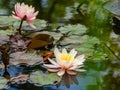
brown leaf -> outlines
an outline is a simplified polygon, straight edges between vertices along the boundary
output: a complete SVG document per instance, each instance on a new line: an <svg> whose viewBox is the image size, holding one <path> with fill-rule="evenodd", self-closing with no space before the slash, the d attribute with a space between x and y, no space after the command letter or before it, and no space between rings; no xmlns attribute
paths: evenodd
<svg viewBox="0 0 120 90"><path fill-rule="evenodd" d="M28 49L34 49L43 47L53 44L54 39L53 38L53 37L47 34L39 34L35 36L32 38L30 45L29 43L27 50Z"/></svg>
<svg viewBox="0 0 120 90"><path fill-rule="evenodd" d="M1 55L1 59L3 63L5 66L6 67L9 63L9 56L8 51L9 53L10 47L7 45L3 45L1 46L0 47L0 51L2 54Z"/></svg>
<svg viewBox="0 0 120 90"><path fill-rule="evenodd" d="M7 70L6 68L5 71L3 75L7 80L10 80L10 75L8 71Z"/></svg>

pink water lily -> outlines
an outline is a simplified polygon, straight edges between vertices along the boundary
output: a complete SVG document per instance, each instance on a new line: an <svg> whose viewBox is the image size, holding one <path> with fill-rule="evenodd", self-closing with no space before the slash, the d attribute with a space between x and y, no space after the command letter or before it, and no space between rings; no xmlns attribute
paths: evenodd
<svg viewBox="0 0 120 90"><path fill-rule="evenodd" d="M21 20L25 19L23 20L27 20L25 21L33 28L37 28L31 23L35 21L37 14L38 16L38 11L35 12L35 9L31 6L29 6L23 3L22 4L18 3L16 5L15 3L14 10L12 13L14 14L12 16L17 19Z"/></svg>
<svg viewBox="0 0 120 90"><path fill-rule="evenodd" d="M57 75L62 76L66 73L72 75L76 75L77 71L81 71L79 72L86 71L80 68L83 67L83 63L85 60L84 55L77 56L75 59L75 57L77 53L78 52L74 50L76 49L73 49L68 53L66 49L63 49L61 53L56 47L54 51L55 56L55 60L53 60L49 59L49 60L51 64L44 64L48 69L48 71L53 72L57 72Z"/></svg>

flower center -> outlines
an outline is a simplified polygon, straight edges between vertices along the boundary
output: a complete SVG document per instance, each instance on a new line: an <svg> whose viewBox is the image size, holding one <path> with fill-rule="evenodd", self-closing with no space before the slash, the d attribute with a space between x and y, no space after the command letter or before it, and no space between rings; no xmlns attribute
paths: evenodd
<svg viewBox="0 0 120 90"><path fill-rule="evenodd" d="M32 10L32 8L27 6L28 5L22 5L21 8L21 10L25 11L25 14L29 14Z"/></svg>
<svg viewBox="0 0 120 90"><path fill-rule="evenodd" d="M60 56L60 60L69 61L74 59L72 55L70 54L61 54Z"/></svg>

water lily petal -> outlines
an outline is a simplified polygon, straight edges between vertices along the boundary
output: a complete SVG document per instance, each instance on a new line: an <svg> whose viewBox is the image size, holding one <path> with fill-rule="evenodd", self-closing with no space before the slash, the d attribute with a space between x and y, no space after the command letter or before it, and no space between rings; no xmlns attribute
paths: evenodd
<svg viewBox="0 0 120 90"><path fill-rule="evenodd" d="M58 72L60 70L58 69L48 69L49 72Z"/></svg>
<svg viewBox="0 0 120 90"><path fill-rule="evenodd" d="M48 60L54 65L55 65L59 67L60 65L53 60L52 61L49 57Z"/></svg>
<svg viewBox="0 0 120 90"><path fill-rule="evenodd" d="M37 11L34 13L34 17L36 17L38 15L39 11ZM34 9L34 8L33 7L33 9Z"/></svg>
<svg viewBox="0 0 120 90"><path fill-rule="evenodd" d="M45 64L43 65L49 68L58 68L60 67L53 65L49 64Z"/></svg>
<svg viewBox="0 0 120 90"><path fill-rule="evenodd" d="M65 71L66 70L62 69L56 74L59 76L60 76L64 75Z"/></svg>
<svg viewBox="0 0 120 90"><path fill-rule="evenodd" d="M36 28L31 22L27 21L27 22L32 28L36 29Z"/></svg>
<svg viewBox="0 0 120 90"><path fill-rule="evenodd" d="M84 59L85 56L83 55L85 54L81 55L77 57L76 58L75 65L79 65L83 64L84 60L85 62L85 57Z"/></svg>
<svg viewBox="0 0 120 90"><path fill-rule="evenodd" d="M75 65L71 67L70 66L69 70L74 70L79 67L77 66L79 65Z"/></svg>
<svg viewBox="0 0 120 90"><path fill-rule="evenodd" d="M55 48L54 53L56 58L58 59L61 54L58 49L59 48Z"/></svg>
<svg viewBox="0 0 120 90"><path fill-rule="evenodd" d="M22 4L18 3L16 4L15 4L14 8L14 12L12 16L17 19L23 20L21 19L25 18L23 17L26 16L26 19L25 19L28 24L33 28L35 29L36 27L31 23L35 21L37 14L38 16L38 11L35 12L35 9L31 6L29 6L23 3Z"/></svg>
<svg viewBox="0 0 120 90"><path fill-rule="evenodd" d="M63 49L62 50L62 54L67 54L67 50L65 48Z"/></svg>
<svg viewBox="0 0 120 90"><path fill-rule="evenodd" d="M77 53L78 52L74 50L76 49L72 49L69 54L70 54L74 57L75 57Z"/></svg>
<svg viewBox="0 0 120 90"><path fill-rule="evenodd" d="M12 15L13 18L18 19L20 20L21 18L14 15Z"/></svg>
<svg viewBox="0 0 120 90"><path fill-rule="evenodd" d="M71 70L67 70L66 72L70 75L76 75L77 73L76 72Z"/></svg>

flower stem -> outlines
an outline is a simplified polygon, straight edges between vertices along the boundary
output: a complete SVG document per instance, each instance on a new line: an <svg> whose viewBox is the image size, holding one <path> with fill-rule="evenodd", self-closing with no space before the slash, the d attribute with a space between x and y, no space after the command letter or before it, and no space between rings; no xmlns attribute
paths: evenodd
<svg viewBox="0 0 120 90"><path fill-rule="evenodd" d="M19 34L22 35L21 30L22 24L24 20L22 19L20 23L20 25L18 29Z"/></svg>
<svg viewBox="0 0 120 90"><path fill-rule="evenodd" d="M21 30L22 25L24 20L26 19L26 14L21 21L20 24L20 25L18 29L19 34L22 35Z"/></svg>

